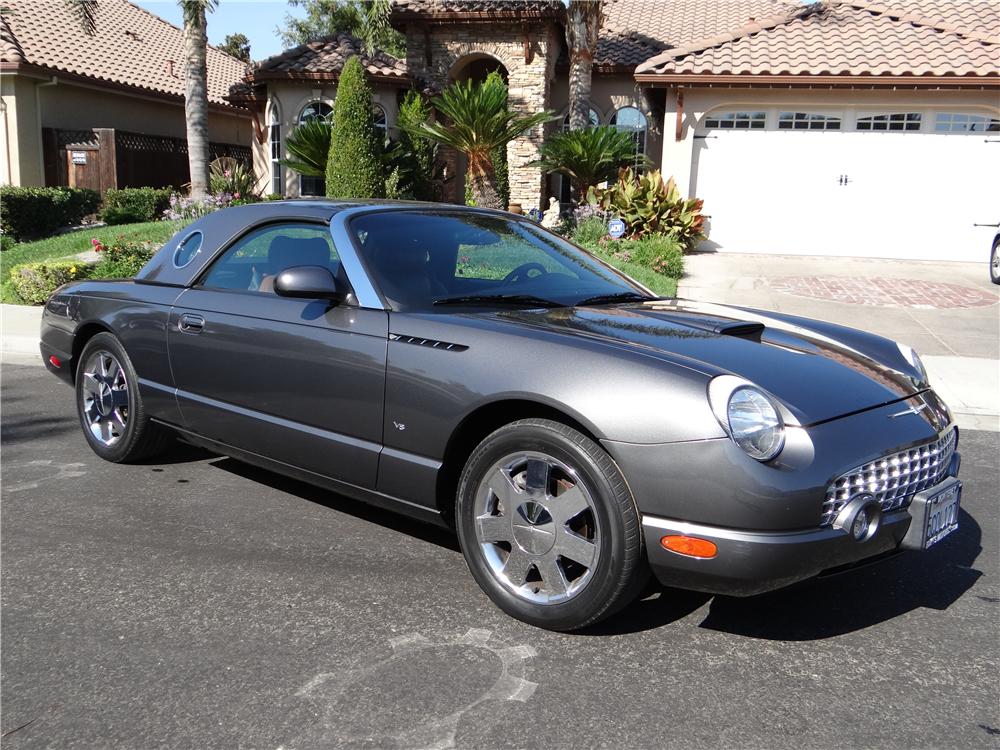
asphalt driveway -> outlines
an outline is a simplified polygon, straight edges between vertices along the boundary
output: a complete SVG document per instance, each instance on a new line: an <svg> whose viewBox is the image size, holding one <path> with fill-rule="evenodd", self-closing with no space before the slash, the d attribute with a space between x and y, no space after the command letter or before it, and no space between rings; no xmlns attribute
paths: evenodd
<svg viewBox="0 0 1000 750"><path fill-rule="evenodd" d="M998 586L997 433L962 433L964 504L960 530L929 552L744 601L658 589L601 628L566 636L532 629L501 614L479 592L449 534L219 457L179 446L167 463L125 467L102 463L87 449L74 419L71 391L38 367L5 366L3 371L2 644L3 747L496 748L803 748L996 748L1000 742L997 675L1000 652L1000 590Z"/></svg>

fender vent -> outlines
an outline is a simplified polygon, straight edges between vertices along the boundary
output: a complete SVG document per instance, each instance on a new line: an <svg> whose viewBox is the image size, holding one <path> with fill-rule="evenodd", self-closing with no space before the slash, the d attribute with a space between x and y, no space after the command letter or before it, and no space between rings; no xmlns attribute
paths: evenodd
<svg viewBox="0 0 1000 750"><path fill-rule="evenodd" d="M459 352L467 350L468 346L431 339L389 333L389 339L393 341L397 341L401 343L409 344L448 351Z"/></svg>

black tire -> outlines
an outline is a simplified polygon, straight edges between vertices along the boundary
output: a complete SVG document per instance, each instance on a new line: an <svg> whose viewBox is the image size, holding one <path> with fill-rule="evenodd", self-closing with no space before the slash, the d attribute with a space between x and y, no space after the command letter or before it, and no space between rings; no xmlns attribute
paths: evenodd
<svg viewBox="0 0 1000 750"><path fill-rule="evenodd" d="M475 580L495 604L509 615L532 625L555 631L577 630L609 617L634 600L648 580L649 570L645 560L640 518L627 484L613 460L597 443L569 426L545 419L525 419L508 424L486 437L473 452L465 466L460 479L456 507L456 523L463 553ZM598 552L583 584L567 600L540 603L524 598L532 584L526 581L521 588L516 588L492 567L485 550L495 546L483 543L477 535L477 496L489 473L507 457L520 452L551 457L574 472L577 484L582 483L592 502L586 510L599 534L594 532L593 543ZM522 502L528 497L519 492L509 503ZM566 570L566 558L558 557L560 570ZM514 515L514 508L507 508L498 516ZM534 559L524 546L518 552Z"/></svg>
<svg viewBox="0 0 1000 750"><path fill-rule="evenodd" d="M117 463L131 463L154 456L164 451L173 438L169 430L151 421L144 410L136 373L129 357L119 340L111 333L103 332L92 337L83 348L77 366L75 381L77 411L85 438L93 451L104 460ZM116 391L119 401L113 401L117 397L112 394L104 407L94 404L94 379L87 376L87 371L95 366L99 357L108 363L111 357L121 370L124 389L109 383L109 391ZM108 405L125 405L124 411L118 410L119 417L124 416L124 423L116 419ZM100 436L101 426L95 422L108 422L109 437L106 441ZM109 412L107 416L95 410L101 408ZM112 434L110 430L117 430L117 434Z"/></svg>
<svg viewBox="0 0 1000 750"><path fill-rule="evenodd" d="M1000 234L994 240L992 246L990 260L990 277L993 284L1000 284Z"/></svg>

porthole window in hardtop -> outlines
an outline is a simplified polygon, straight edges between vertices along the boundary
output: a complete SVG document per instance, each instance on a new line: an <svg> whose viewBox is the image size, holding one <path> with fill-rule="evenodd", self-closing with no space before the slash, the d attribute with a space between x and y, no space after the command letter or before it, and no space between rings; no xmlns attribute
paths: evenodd
<svg viewBox="0 0 1000 750"><path fill-rule="evenodd" d="M781 111L778 117L778 129L807 130L840 130L842 121L839 115L819 113Z"/></svg>
<svg viewBox="0 0 1000 750"><path fill-rule="evenodd" d="M174 253L173 258L174 266L179 269L187 266L200 251L202 245L203 237L201 231L195 231L189 235L179 244Z"/></svg>
<svg viewBox="0 0 1000 750"><path fill-rule="evenodd" d="M907 113L893 113L870 115L858 117L855 128L860 131L919 131L921 127L921 112L909 112Z"/></svg>
<svg viewBox="0 0 1000 750"><path fill-rule="evenodd" d="M705 118L704 123L705 128L712 129L764 129L766 125L766 111L734 111L730 112L714 113Z"/></svg>
<svg viewBox="0 0 1000 750"><path fill-rule="evenodd" d="M326 225L288 222L268 225L252 231L234 243L211 267L201 284L206 289L236 290L254 292L273 293L273 277L287 268L298 266L319 266L328 268L336 276L340 271L339 260Z"/></svg>
<svg viewBox="0 0 1000 750"><path fill-rule="evenodd" d="M940 112L935 115L935 123L934 128L935 132L955 133L1000 132L1000 119L978 114L974 114L947 112Z"/></svg>

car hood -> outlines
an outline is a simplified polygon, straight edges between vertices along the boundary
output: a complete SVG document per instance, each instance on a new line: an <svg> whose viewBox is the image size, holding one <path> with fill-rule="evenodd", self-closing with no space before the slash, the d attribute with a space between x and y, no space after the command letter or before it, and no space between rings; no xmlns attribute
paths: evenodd
<svg viewBox="0 0 1000 750"><path fill-rule="evenodd" d="M502 320L571 336L584 337L658 356L701 371L707 375L730 374L750 380L784 404L801 425L809 425L906 398L928 388L917 369L904 357L896 343L868 333L827 323L770 312L682 300L671 300L645 304L507 311L492 314Z"/></svg>

